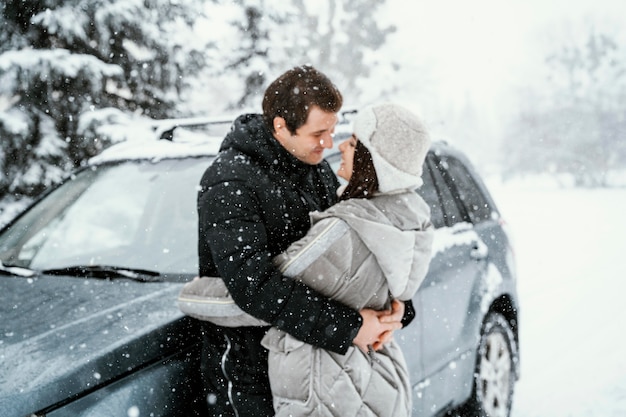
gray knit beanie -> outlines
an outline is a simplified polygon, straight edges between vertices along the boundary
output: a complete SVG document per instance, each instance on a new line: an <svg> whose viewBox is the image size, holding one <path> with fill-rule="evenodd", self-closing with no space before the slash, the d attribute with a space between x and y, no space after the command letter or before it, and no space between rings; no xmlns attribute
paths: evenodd
<svg viewBox="0 0 626 417"><path fill-rule="evenodd" d="M429 135L422 121L414 114L403 107L393 104L382 104L369 107L359 111L354 121L353 130L357 138L370 151L379 182L379 191L383 193L403 189L413 189L422 185L422 167L431 142Z"/></svg>

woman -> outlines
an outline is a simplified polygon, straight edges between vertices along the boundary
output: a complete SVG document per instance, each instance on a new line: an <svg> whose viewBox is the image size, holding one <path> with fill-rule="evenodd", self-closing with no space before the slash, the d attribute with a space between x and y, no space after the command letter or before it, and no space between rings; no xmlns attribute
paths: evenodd
<svg viewBox="0 0 626 417"><path fill-rule="evenodd" d="M311 213L312 227L309 233L274 259L285 275L302 281L312 288L357 310L368 308L379 310L389 309L394 300L406 301L412 298L425 276L429 265L432 242L432 228L428 206L413 190L421 185L422 166L431 141L420 120L408 110L394 104L383 104L360 111L354 122L354 135L339 146L343 159L337 174L349 182L340 193L340 202L325 211ZM313 347L272 326L261 343L269 350L269 373L276 416L408 416L411 412L411 388L403 355L396 342L378 343L369 347L356 343L343 355Z"/></svg>

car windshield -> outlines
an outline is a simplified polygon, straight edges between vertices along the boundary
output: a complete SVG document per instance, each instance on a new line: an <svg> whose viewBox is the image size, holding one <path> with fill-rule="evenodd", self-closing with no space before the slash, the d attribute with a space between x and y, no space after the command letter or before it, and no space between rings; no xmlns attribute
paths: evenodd
<svg viewBox="0 0 626 417"><path fill-rule="evenodd" d="M198 270L196 196L199 180L211 160L207 158L185 158L153 162L129 161L84 169L37 203L0 234L0 260L3 265L42 270L64 269L79 266L104 266L139 271L144 270L166 275L183 275L196 274Z"/></svg>

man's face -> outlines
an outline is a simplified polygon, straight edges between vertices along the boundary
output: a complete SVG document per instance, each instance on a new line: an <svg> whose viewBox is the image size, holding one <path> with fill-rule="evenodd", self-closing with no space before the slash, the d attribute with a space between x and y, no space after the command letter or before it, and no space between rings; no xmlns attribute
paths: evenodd
<svg viewBox="0 0 626 417"><path fill-rule="evenodd" d="M274 120L275 137L285 149L299 160L310 165L315 165L320 163L323 159L323 155L324 149L330 149L333 145L333 136L336 123L338 119L336 113L323 111L319 107L313 106L309 113L306 122L292 134L287 128L283 118L277 116Z"/></svg>

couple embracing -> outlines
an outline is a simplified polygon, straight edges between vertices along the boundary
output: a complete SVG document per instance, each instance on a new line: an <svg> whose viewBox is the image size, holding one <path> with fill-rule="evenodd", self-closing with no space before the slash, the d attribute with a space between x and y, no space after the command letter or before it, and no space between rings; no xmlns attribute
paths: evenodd
<svg viewBox="0 0 626 417"><path fill-rule="evenodd" d="M308 65L289 70L268 86L263 99L263 114L240 115L222 143L219 154L203 176L198 195L200 277L220 277L241 313L234 322L206 319L202 322L203 336L202 371L210 416L408 416L411 412L411 388L404 357L391 334L409 323L415 315L411 300L426 274L430 259L433 234L428 205L413 191L421 185L422 166L431 141L420 119L400 105L384 104L364 108L355 117L352 136L339 145L343 161L336 174L348 182L342 188L322 153L333 146L333 134L343 99L338 89L325 75Z"/></svg>

